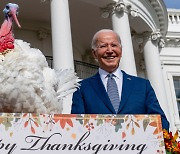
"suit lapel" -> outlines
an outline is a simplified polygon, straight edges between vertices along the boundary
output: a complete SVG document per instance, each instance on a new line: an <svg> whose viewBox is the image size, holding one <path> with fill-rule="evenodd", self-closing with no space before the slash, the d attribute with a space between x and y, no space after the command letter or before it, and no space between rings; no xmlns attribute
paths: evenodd
<svg viewBox="0 0 180 154"><path fill-rule="evenodd" d="M103 102L109 109L112 113L112 114L116 114L116 113L111 103L106 91L104 86L101 80L99 73L96 73L96 75L92 77L90 81L93 87L97 94Z"/></svg>
<svg viewBox="0 0 180 154"><path fill-rule="evenodd" d="M120 104L118 112L119 114L123 108L124 107L129 96L132 91L134 84L134 82L133 77L127 74L123 71L122 70L123 74L123 80L122 91Z"/></svg>

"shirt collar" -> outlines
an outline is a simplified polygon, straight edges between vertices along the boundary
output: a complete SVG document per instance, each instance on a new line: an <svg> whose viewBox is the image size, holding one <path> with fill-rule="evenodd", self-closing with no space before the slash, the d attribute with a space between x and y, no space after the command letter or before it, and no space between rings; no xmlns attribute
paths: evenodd
<svg viewBox="0 0 180 154"><path fill-rule="evenodd" d="M120 68L119 67L114 71L111 73L114 74L118 79L122 79L122 72ZM102 79L105 79L109 73L109 72L106 71L100 68L99 69L99 73Z"/></svg>

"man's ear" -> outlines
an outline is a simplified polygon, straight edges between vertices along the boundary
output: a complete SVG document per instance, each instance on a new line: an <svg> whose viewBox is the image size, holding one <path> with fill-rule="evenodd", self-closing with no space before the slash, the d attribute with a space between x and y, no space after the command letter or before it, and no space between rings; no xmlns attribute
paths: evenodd
<svg viewBox="0 0 180 154"><path fill-rule="evenodd" d="M96 58L97 60L96 52L93 48L92 50L92 54L95 60Z"/></svg>

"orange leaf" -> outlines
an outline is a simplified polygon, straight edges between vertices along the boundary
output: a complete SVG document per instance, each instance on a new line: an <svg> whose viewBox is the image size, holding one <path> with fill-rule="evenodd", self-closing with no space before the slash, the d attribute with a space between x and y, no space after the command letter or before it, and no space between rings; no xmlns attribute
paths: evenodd
<svg viewBox="0 0 180 154"><path fill-rule="evenodd" d="M71 119L67 119L67 123L72 127L73 127L73 124Z"/></svg>
<svg viewBox="0 0 180 154"><path fill-rule="evenodd" d="M130 124L129 122L126 126L126 129L128 129L130 125Z"/></svg>
<svg viewBox="0 0 180 154"><path fill-rule="evenodd" d="M60 119L61 118L59 114L54 114L53 120L54 120L56 124Z"/></svg>
<svg viewBox="0 0 180 154"><path fill-rule="evenodd" d="M64 114L63 117L74 118L78 115L75 114Z"/></svg>
<svg viewBox="0 0 180 154"><path fill-rule="evenodd" d="M53 119L55 122L56 123L61 119L55 119L57 118Z"/></svg>
<svg viewBox="0 0 180 154"><path fill-rule="evenodd" d="M134 115L134 117L135 117L137 121L139 121L143 119L144 119L145 116L143 115Z"/></svg>
<svg viewBox="0 0 180 154"><path fill-rule="evenodd" d="M22 116L25 117L27 116L27 113L26 113Z"/></svg>
<svg viewBox="0 0 180 154"><path fill-rule="evenodd" d="M172 141L174 142L174 140L175 142L178 137L178 131L175 132L177 133L175 133Z"/></svg>
<svg viewBox="0 0 180 154"><path fill-rule="evenodd" d="M157 127L157 122L153 121L154 122L149 123L150 126Z"/></svg>
<svg viewBox="0 0 180 154"><path fill-rule="evenodd" d="M125 118L125 123L127 121L129 117L127 115Z"/></svg>
<svg viewBox="0 0 180 154"><path fill-rule="evenodd" d="M35 134L35 130L31 125L31 131L34 135Z"/></svg>
<svg viewBox="0 0 180 154"><path fill-rule="evenodd" d="M67 120L68 119L74 118L78 115L74 114L54 114L53 120L57 123L59 120L63 119Z"/></svg>
<svg viewBox="0 0 180 154"><path fill-rule="evenodd" d="M135 125L139 128L140 128L139 124L136 122L135 121Z"/></svg>
<svg viewBox="0 0 180 154"><path fill-rule="evenodd" d="M132 128L131 133L133 136L135 134L135 130L136 129Z"/></svg>
<svg viewBox="0 0 180 154"><path fill-rule="evenodd" d="M33 113L31 114L34 119L37 119L38 117L39 116L35 113Z"/></svg>
<svg viewBox="0 0 180 154"><path fill-rule="evenodd" d="M126 133L124 132L122 132L122 138L125 138L126 137Z"/></svg>
<svg viewBox="0 0 180 154"><path fill-rule="evenodd" d="M64 129L66 121L65 119L61 119L60 122L61 129L62 127Z"/></svg>
<svg viewBox="0 0 180 154"><path fill-rule="evenodd" d="M159 133L158 129L157 127L153 133L155 135Z"/></svg>
<svg viewBox="0 0 180 154"><path fill-rule="evenodd" d="M34 121L34 124L38 127L39 127L38 123Z"/></svg>
<svg viewBox="0 0 180 154"><path fill-rule="evenodd" d="M84 125L83 123L84 126L88 123L90 119L84 119Z"/></svg>
<svg viewBox="0 0 180 154"><path fill-rule="evenodd" d="M97 115L95 114L91 114L90 117L95 119Z"/></svg>
<svg viewBox="0 0 180 154"><path fill-rule="evenodd" d="M158 134L163 130L157 127L153 133L154 135Z"/></svg>
<svg viewBox="0 0 180 154"><path fill-rule="evenodd" d="M27 120L24 124L24 127L27 127L28 126L28 122Z"/></svg>
<svg viewBox="0 0 180 154"><path fill-rule="evenodd" d="M4 117L0 117L0 124L2 124L4 120Z"/></svg>

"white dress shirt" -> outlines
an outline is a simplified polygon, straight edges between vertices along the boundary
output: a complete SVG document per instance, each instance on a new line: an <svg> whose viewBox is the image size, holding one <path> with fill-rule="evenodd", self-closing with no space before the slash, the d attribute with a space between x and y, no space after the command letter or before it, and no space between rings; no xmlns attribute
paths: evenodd
<svg viewBox="0 0 180 154"><path fill-rule="evenodd" d="M114 78L116 82L118 88L119 98L121 100L122 87L123 81L123 75L121 69L118 67L115 71L110 74L114 74ZM106 90L107 93L107 83L108 77L107 76L109 73L104 70L100 68L99 67L99 71L100 77L103 83Z"/></svg>

